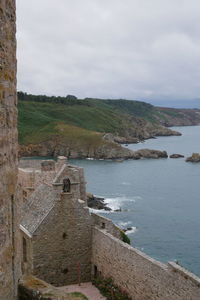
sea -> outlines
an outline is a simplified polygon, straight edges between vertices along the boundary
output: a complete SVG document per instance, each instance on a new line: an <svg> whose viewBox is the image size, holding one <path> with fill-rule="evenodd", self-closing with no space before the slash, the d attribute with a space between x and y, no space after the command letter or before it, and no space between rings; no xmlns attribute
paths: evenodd
<svg viewBox="0 0 200 300"><path fill-rule="evenodd" d="M177 261L181 265L200 277L200 163L192 163L186 162L184 158L174 159L164 158L162 159L149 159L117 161L86 159L88 160L70 160L73 164L84 167L87 184L87 191L105 198L105 202L112 208L113 212L103 211L95 211L108 218L112 219L114 223L124 229L130 229L127 233L134 247L141 250L152 257L165 263L169 261ZM190 156L194 151L200 153L200 126L189 126L185 127L172 127L183 134L181 136L159 137L155 139L150 139L142 143L128 145L127 147L133 150L144 148L163 150L167 151L168 155L176 153L182 154L186 157Z"/></svg>

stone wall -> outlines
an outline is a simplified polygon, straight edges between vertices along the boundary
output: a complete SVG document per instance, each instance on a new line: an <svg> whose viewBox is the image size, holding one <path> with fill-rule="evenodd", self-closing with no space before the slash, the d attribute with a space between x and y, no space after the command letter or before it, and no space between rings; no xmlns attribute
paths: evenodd
<svg viewBox="0 0 200 300"><path fill-rule="evenodd" d="M20 159L19 164L19 168L26 169L24 168L40 169L41 167L41 160L39 159Z"/></svg>
<svg viewBox="0 0 200 300"><path fill-rule="evenodd" d="M84 169L79 167L79 173L80 189L80 198L85 201L87 200L86 193L86 184L84 174Z"/></svg>
<svg viewBox="0 0 200 300"><path fill-rule="evenodd" d="M30 237L23 231L23 227L20 225L21 234L20 234L21 252L21 259L20 264L21 262L21 267L22 275L27 274L25 275L30 275L32 274L33 266L33 256L32 245L32 241Z"/></svg>
<svg viewBox="0 0 200 300"><path fill-rule="evenodd" d="M26 169L19 168L18 177L18 183L22 191L22 205L26 205L27 200L31 195L35 189L37 187L41 184L43 184L43 183L51 185L56 173L54 170L48 171L41 170L29 168L24 168Z"/></svg>
<svg viewBox="0 0 200 300"><path fill-rule="evenodd" d="M122 289L127 291L133 300L200 300L200 279L196 276L190 273L181 267L173 263L166 265L159 262L149 257L140 251L124 243L111 235L104 230L97 228L93 229L92 254L92 258L93 270L98 271L101 276L108 278L113 278L115 284Z"/></svg>
<svg viewBox="0 0 200 300"><path fill-rule="evenodd" d="M40 184L45 183L51 184L55 176L55 171L44 171L29 169L19 169L19 182L23 188L31 189L32 188L33 190L40 185Z"/></svg>
<svg viewBox="0 0 200 300"><path fill-rule="evenodd" d="M24 276L24 277L20 279L19 286L19 300L62 300L80 300L80 297L70 296L72 295L67 295L66 292L62 291L47 283L35 277L31 276Z"/></svg>
<svg viewBox="0 0 200 300"><path fill-rule="evenodd" d="M93 226L96 226L102 229L106 229L104 230L109 233L115 237L119 239L121 239L121 235L120 233L122 230L112 222L113 221L109 219L102 216L98 215L94 213L91 213L92 220L93 222Z"/></svg>
<svg viewBox="0 0 200 300"><path fill-rule="evenodd" d="M14 296L14 285L16 281L14 277L15 263L14 251L15 245L14 241L15 223L14 216L17 215L15 201L15 192L17 169L17 108L16 85L16 50L15 27L15 0L1 0L0 3L0 83L0 179L1 177L0 184L0 300L11 300Z"/></svg>
<svg viewBox="0 0 200 300"><path fill-rule="evenodd" d="M35 232L33 238L33 274L38 277L56 286L61 286L78 282L78 269L80 263L81 275L80 281L90 281L91 277L91 247L92 243L91 239L92 233L91 220L88 208L84 208L85 204L84 201L78 200L77 196L72 193L62 193L55 206L39 227Z"/></svg>

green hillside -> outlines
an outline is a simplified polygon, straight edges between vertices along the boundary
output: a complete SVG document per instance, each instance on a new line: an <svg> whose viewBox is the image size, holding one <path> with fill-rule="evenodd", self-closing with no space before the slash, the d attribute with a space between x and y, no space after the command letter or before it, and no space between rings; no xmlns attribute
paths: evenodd
<svg viewBox="0 0 200 300"><path fill-rule="evenodd" d="M19 131L19 142L21 146L21 155L41 155L47 153L56 153L52 155L77 152L74 156L79 157L80 151L84 152L84 156L107 151L108 154L111 148L119 152L123 150L114 142L123 143L131 143L153 137L158 136L176 135L177 133L161 125L168 126L195 125L200 123L200 111L196 110L163 108L159 108L144 102L120 99L116 100L108 100L85 98L87 99L78 99L74 96L70 95L66 97L50 97L43 95L36 96L20 92L18 94L19 103L18 107L19 111L18 125ZM112 137L108 136L106 140L102 138L106 133L113 133Z"/></svg>
<svg viewBox="0 0 200 300"><path fill-rule="evenodd" d="M141 110L138 104L131 101L118 100L116 102L108 100L100 100L94 99L86 100L85 104L75 104L67 103L63 104L59 103L44 102L26 101L21 101L19 98L19 142L22 144L33 143L37 135L43 130L45 134L50 133L54 130L56 124L62 122L66 124L75 126L89 130L103 133L110 132L124 136L125 132L131 130L133 134L140 120L134 116L134 110L136 111L135 115L139 116L150 114L148 110L149 105L141 104ZM122 101L126 105L122 105ZM150 105L150 110L152 109Z"/></svg>

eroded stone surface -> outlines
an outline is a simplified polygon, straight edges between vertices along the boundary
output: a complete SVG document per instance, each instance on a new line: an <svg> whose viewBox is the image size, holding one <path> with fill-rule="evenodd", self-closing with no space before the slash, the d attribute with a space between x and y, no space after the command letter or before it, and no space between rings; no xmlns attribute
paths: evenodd
<svg viewBox="0 0 200 300"><path fill-rule="evenodd" d="M31 276L25 276L20 280L19 285L19 300L28 300L26 299L33 300L78 300L81 299L77 297L73 297L67 294L67 292L60 290L45 282L35 277Z"/></svg>
<svg viewBox="0 0 200 300"><path fill-rule="evenodd" d="M200 278L189 272L175 263L163 264L155 260L138 250L120 241L101 229L95 228L93 232L93 251L92 262L96 273L106 278L112 278L115 285L124 290L135 300L200 300Z"/></svg>
<svg viewBox="0 0 200 300"><path fill-rule="evenodd" d="M13 251L15 247L14 242L15 238L14 233L16 225L17 215L16 216L15 192L17 169L17 115L16 80L16 51L15 28L15 0L1 0L0 3L0 81L0 179L1 177L0 184L0 300L9 300L13 299L14 285L16 281L15 274L15 259Z"/></svg>

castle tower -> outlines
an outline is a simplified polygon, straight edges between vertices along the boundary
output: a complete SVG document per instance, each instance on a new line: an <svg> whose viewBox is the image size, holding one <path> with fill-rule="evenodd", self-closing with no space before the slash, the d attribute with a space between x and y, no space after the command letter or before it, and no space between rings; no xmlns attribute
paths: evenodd
<svg viewBox="0 0 200 300"><path fill-rule="evenodd" d="M10 300L14 299L15 271L15 258L14 254L15 248L14 244L15 220L15 191L17 172L17 112L16 81L16 40L15 36L16 26L15 14L16 10L15 4L15 0L0 0L0 300Z"/></svg>

